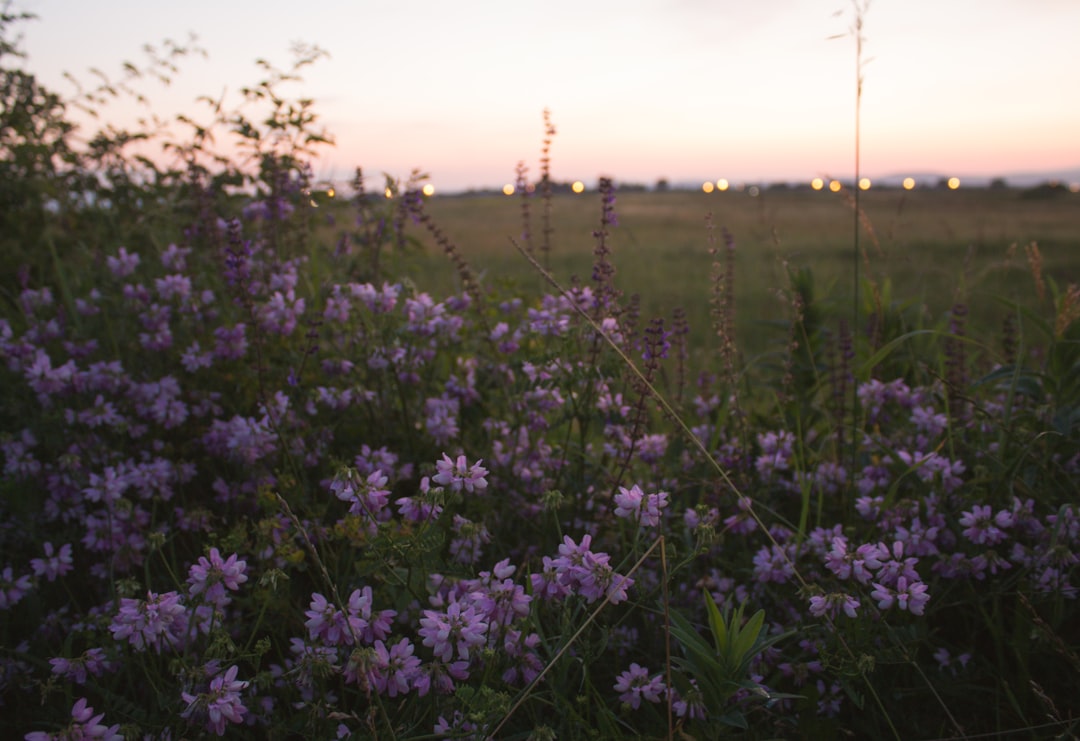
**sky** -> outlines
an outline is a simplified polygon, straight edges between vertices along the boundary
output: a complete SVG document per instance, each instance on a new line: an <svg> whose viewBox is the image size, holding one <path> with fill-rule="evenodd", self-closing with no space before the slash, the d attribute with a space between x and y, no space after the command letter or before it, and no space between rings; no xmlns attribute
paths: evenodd
<svg viewBox="0 0 1080 741"><path fill-rule="evenodd" d="M208 56L183 59L169 87L142 80L139 85L161 118L179 113L209 121L208 109L196 99L204 94L238 106L241 88L264 79L254 62L260 58L287 70L295 42L316 44L329 55L303 71L304 81L281 92L314 99L319 121L337 141L314 164L317 179L346 181L358 165L368 174L406 178L413 169L424 170L438 191L496 187L512 181L519 161L538 179L546 108L557 131L551 146L551 175L556 180L594 182L599 175L649 186L657 181L805 182L816 176L850 178L855 172L855 110L861 115L860 173L871 178L926 173L974 177L1080 169L1080 0L873 0L862 8L862 57L855 41L855 4L849 0L459 0L322 0L191 0L169 3L134 0L13 0L11 7L39 17L20 26L29 69L58 92L72 92L65 71L88 85L91 67L119 80L124 61L143 62L142 46L195 36ZM125 102L106 109L105 118L123 123L137 115L137 106ZM856 105L859 72L863 79L861 102Z"/></svg>

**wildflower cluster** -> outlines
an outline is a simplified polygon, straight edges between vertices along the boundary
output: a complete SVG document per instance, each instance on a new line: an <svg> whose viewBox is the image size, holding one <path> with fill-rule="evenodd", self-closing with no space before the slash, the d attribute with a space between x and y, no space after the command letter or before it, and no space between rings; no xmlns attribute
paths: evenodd
<svg viewBox="0 0 1080 741"><path fill-rule="evenodd" d="M777 738L822 728L822 735L941 735L938 722L917 713L956 683L979 691L946 707L959 732L987 730L982 704L1016 665L1054 695L1045 707L1031 686L1010 687L998 723L1080 713L1061 678L1074 668L1080 549L1080 445L1069 379L1073 330L1066 323L1038 373L1029 357L970 380L976 358L951 354L944 376L917 362L886 378L874 362L833 373L853 395L793 385L782 397L734 386L736 354L726 347L720 377L705 376L677 409L654 397L673 363L685 361L685 320L641 322L639 304L619 292L612 257L618 240L614 182L604 179L592 283L538 296L500 295L451 254L468 285L446 297L423 290L422 277L392 276L390 256L410 215L432 230L415 188L377 208L359 192L352 231L329 246L310 236L316 216L307 170L296 160L260 151L264 167L251 196L226 197L194 164L170 197L185 198L164 238L133 232L22 273L0 315L0 715L8 735L26 738L337 737L577 737L584 728L655 737L670 733L667 708L687 737L714 737L734 723ZM866 695L879 697L887 717L867 713ZM643 377L627 368L627 358L645 363Z"/></svg>

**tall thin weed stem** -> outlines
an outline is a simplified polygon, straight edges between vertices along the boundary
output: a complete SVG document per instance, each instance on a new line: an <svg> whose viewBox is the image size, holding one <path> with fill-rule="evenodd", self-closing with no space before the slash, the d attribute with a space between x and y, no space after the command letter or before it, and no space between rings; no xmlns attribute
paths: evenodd
<svg viewBox="0 0 1080 741"><path fill-rule="evenodd" d="M855 41L856 84L854 134L854 170L853 253L852 259L853 273L851 327L860 327L859 317L860 303L860 228L861 206L860 202L861 184L861 116L865 60L863 54L863 27L865 14L869 7L869 0L853 0L854 16L852 31ZM857 384L852 384L851 392L852 402L851 469L853 475L858 466L858 407Z"/></svg>
<svg viewBox="0 0 1080 741"><path fill-rule="evenodd" d="M541 169L541 189L543 204L543 220L541 250L544 267L550 269L551 240L554 230L552 223L553 201L552 196L553 192L550 169L550 150L553 138L557 132L551 119L550 110L545 108L543 114L545 133L540 161Z"/></svg>

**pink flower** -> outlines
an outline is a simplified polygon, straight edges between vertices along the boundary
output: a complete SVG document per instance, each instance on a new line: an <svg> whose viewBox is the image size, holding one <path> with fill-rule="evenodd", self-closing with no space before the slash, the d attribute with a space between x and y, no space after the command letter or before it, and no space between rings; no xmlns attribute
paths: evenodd
<svg viewBox="0 0 1080 741"><path fill-rule="evenodd" d="M119 724L107 727L101 724L104 714L94 715L92 707L88 706L86 697L76 701L71 710L72 722L65 731L55 735L51 735L45 732L30 732L23 737L27 741L52 741L52 739L100 739L104 741L123 741L123 737L119 732Z"/></svg>
<svg viewBox="0 0 1080 741"><path fill-rule="evenodd" d="M382 640L376 640L374 646L375 655L369 670L369 681L376 690L392 698L400 694L406 694L420 674L421 659L414 656L414 645L406 638L402 638L399 642L387 648Z"/></svg>
<svg viewBox="0 0 1080 741"><path fill-rule="evenodd" d="M45 558L36 558L31 560L30 564L35 576L44 577L49 581L54 581L57 577L65 575L73 569L72 544L65 544L60 547L59 552L55 551L51 542L44 542Z"/></svg>
<svg viewBox="0 0 1080 741"><path fill-rule="evenodd" d="M451 460L449 456L444 453L443 460L436 462L437 474L432 478L433 482L456 492L463 490L472 493L486 489L487 483L485 477L489 471L480 465L483 460L479 460L470 467L464 455L458 456L456 460Z"/></svg>
<svg viewBox="0 0 1080 741"><path fill-rule="evenodd" d="M466 661L471 657L469 652L484 645L488 629L488 624L480 613L471 605L464 605L459 602L452 602L444 613L433 610L424 610L424 616L420 621L421 627L418 633L423 639L423 645L433 649L435 656L445 662L450 662L453 658L456 650L457 657Z"/></svg>
<svg viewBox="0 0 1080 741"><path fill-rule="evenodd" d="M629 490L624 487L619 487L619 492L615 494L614 499L616 506L614 514L618 517L635 520L643 527L654 527L659 524L661 512L668 504L669 496L667 492L661 492L645 495L639 486L635 484Z"/></svg>
<svg viewBox="0 0 1080 741"><path fill-rule="evenodd" d="M199 558L198 562L190 567L188 580L190 596L205 593L207 601L222 608L230 601L225 590L237 591L241 583L247 582L246 561L239 560L237 554L233 553L228 558L223 560L217 548L212 546L208 555Z"/></svg>
<svg viewBox="0 0 1080 741"><path fill-rule="evenodd" d="M660 675L658 674L650 678L648 670L636 663L632 663L627 671L622 672L617 678L614 689L620 693L619 699L634 709L640 708L642 699L655 703L660 701L664 686Z"/></svg>
<svg viewBox="0 0 1080 741"><path fill-rule="evenodd" d="M360 626L350 626L345 615L340 611L322 595L313 592L309 610L304 613L308 618L304 625L308 628L310 637L314 640L321 640L329 646L344 644L352 645L354 641L353 629Z"/></svg>
<svg viewBox="0 0 1080 741"><path fill-rule="evenodd" d="M172 648L182 645L189 624L187 613L178 593L173 591L158 595L148 591L146 600L122 598L120 607L110 626L110 630L117 641L127 639L136 650L140 652L152 647L159 654L163 647Z"/></svg>
<svg viewBox="0 0 1080 741"><path fill-rule="evenodd" d="M880 609L887 610L895 604L902 610L906 610L915 615L923 615L926 605L930 598L927 585L920 581L914 581L910 584L906 576L901 576L897 578L895 591L875 581L871 597L876 600Z"/></svg>
<svg viewBox="0 0 1080 741"><path fill-rule="evenodd" d="M180 715L185 718L206 714L206 727L220 736L225 734L226 722L242 723L247 710L241 699L240 693L250 684L246 681L236 680L238 666L231 666L224 675L220 675L211 680L208 692L196 695L183 692L180 697L189 705Z"/></svg>

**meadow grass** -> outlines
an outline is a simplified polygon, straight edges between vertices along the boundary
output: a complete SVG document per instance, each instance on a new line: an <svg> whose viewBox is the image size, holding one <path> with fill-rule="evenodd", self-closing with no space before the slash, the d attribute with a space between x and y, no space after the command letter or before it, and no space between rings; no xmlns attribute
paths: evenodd
<svg viewBox="0 0 1080 741"><path fill-rule="evenodd" d="M625 295L640 294L643 315L669 317L677 306L688 312L696 365L704 370L715 347L709 310L711 257L707 220L730 231L736 242L737 333L741 352L750 360L784 343L782 323L791 318L791 307L776 294L789 285L789 270L811 269L822 300L840 315L848 308L850 295L852 207L850 194L767 188L755 197L740 191L706 193L687 191L617 193L618 224L609 240L617 270L615 283ZM878 188L862 193L864 277L892 283L892 294L912 303L928 327L939 323L957 300L971 305L970 321L985 334L998 330L1008 309L998 299L1027 302L1035 298L1024 246L1036 242L1043 258L1043 271L1063 285L1080 280L1080 195L1068 193L1049 199L1025 198L1025 190L972 188L903 190ZM510 240L522 240L521 196L462 195L429 198L424 206L482 278L492 285L507 281L523 291L547 291L543 281L519 255ZM562 280L589 279L600 203L594 194L558 194L552 198L554 234L550 256L551 273ZM406 263L419 286L439 292L456 289L456 275L447 269L440 249L422 229L413 234L424 249ZM539 245L540 197L533 197L530 205L533 239Z"/></svg>

